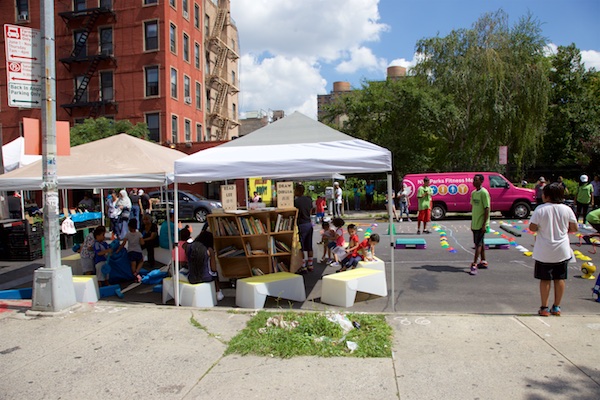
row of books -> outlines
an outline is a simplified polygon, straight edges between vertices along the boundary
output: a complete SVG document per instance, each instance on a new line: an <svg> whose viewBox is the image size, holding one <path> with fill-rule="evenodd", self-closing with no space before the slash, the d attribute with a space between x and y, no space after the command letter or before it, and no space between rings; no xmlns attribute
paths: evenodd
<svg viewBox="0 0 600 400"><path fill-rule="evenodd" d="M243 249L239 249L235 246L231 245L223 248L219 250L218 255L220 257L232 257L245 256L245 253Z"/></svg>
<svg viewBox="0 0 600 400"><path fill-rule="evenodd" d="M239 230L235 221L227 218L219 218L221 217L215 219L216 229L215 236L240 236Z"/></svg>
<svg viewBox="0 0 600 400"><path fill-rule="evenodd" d="M246 253L249 255L265 255L267 254L265 250L261 249L252 249L251 245L248 241L245 246L246 246Z"/></svg>
<svg viewBox="0 0 600 400"><path fill-rule="evenodd" d="M289 269L287 265L283 262L278 261L278 259L277 258L273 258L272 262L273 262L272 268L274 273L281 272L289 272Z"/></svg>
<svg viewBox="0 0 600 400"><path fill-rule="evenodd" d="M272 227L272 232L276 232L287 231L293 230L294 218L294 216L284 217L280 214L278 214L277 218Z"/></svg>
<svg viewBox="0 0 600 400"><path fill-rule="evenodd" d="M267 229L263 222L256 218L250 217L242 217L239 219L242 227L242 229L245 235L250 235L265 234L267 233Z"/></svg>
<svg viewBox="0 0 600 400"><path fill-rule="evenodd" d="M289 253L292 251L291 250L290 246L283 242L275 239L276 238L271 237L271 248L274 254L275 253Z"/></svg>

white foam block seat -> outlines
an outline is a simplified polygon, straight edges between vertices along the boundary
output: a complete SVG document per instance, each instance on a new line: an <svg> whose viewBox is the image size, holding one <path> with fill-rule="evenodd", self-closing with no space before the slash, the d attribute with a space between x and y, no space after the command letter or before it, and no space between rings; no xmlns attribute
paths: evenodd
<svg viewBox="0 0 600 400"><path fill-rule="evenodd" d="M385 262L375 257L373 261L362 261L358 262L357 268L362 268L360 267L371 269L379 270L384 272L385 274Z"/></svg>
<svg viewBox="0 0 600 400"><path fill-rule="evenodd" d="M216 295L215 283L211 282L194 284L192 283L179 281L180 295L180 305L184 306L205 308L208 307L213 307L217 304ZM162 289L162 300L163 304L174 298L174 283L171 277L163 278Z"/></svg>
<svg viewBox="0 0 600 400"><path fill-rule="evenodd" d="M75 295L76 301L82 303L97 302L100 296L97 278L95 275L73 275L72 278L75 290Z"/></svg>
<svg viewBox="0 0 600 400"><path fill-rule="evenodd" d="M306 295L303 276L287 272L278 272L269 274L241 279L237 280L236 291L236 305L240 307L256 309L263 308L266 301L266 296L272 296L295 301L306 301Z"/></svg>
<svg viewBox="0 0 600 400"><path fill-rule="evenodd" d="M172 258L172 252L167 249L165 249L161 247L156 247L155 249L154 247L154 252L155 260L165 265L169 264L171 262ZM146 257L147 253L146 250L144 250L144 254Z"/></svg>
<svg viewBox="0 0 600 400"><path fill-rule="evenodd" d="M61 259L61 265L71 266L72 271L73 276L77 275L82 275L83 273L80 261L81 260L80 253L74 253Z"/></svg>
<svg viewBox="0 0 600 400"><path fill-rule="evenodd" d="M385 272L379 270L367 268L358 268L347 271L328 275L322 278L322 289L321 302L342 307L350 307L354 304L357 291L382 296L387 296L387 285L385 276Z"/></svg>

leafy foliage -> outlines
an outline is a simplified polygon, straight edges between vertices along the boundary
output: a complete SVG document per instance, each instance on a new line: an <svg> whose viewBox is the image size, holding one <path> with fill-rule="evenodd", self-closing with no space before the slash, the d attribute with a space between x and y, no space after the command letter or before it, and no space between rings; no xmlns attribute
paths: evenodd
<svg viewBox="0 0 600 400"><path fill-rule="evenodd" d="M146 123L138 123L134 125L128 120L115 121L104 117L100 117L96 119L87 119L81 124L76 125L70 129L70 138L71 146L76 146L82 144L91 142L118 134L123 133L148 140L149 132Z"/></svg>

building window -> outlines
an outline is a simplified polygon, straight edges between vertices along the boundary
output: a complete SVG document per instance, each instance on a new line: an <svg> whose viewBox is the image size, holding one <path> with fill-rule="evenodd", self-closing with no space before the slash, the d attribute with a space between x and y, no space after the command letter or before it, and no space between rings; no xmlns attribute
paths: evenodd
<svg viewBox="0 0 600 400"><path fill-rule="evenodd" d="M85 121L85 119L83 118L75 118L74 121L74 125L79 125L84 123Z"/></svg>
<svg viewBox="0 0 600 400"><path fill-rule="evenodd" d="M160 117L159 113L151 113L147 114L145 119L149 131L149 139L155 142L160 143Z"/></svg>
<svg viewBox="0 0 600 400"><path fill-rule="evenodd" d="M206 141L210 141L212 138L212 131L210 127L209 126L206 130Z"/></svg>
<svg viewBox="0 0 600 400"><path fill-rule="evenodd" d="M189 76L185 75L184 76L184 99L186 103L191 104L191 81Z"/></svg>
<svg viewBox="0 0 600 400"><path fill-rule="evenodd" d="M112 8L112 0L100 0L100 7L103 8L111 10Z"/></svg>
<svg viewBox="0 0 600 400"><path fill-rule="evenodd" d="M176 8L176 0L169 0L169 4L174 8Z"/></svg>
<svg viewBox="0 0 600 400"><path fill-rule="evenodd" d="M76 94L78 90L79 89L83 82L85 77L84 75L80 75L75 78L75 90ZM88 102L88 87L86 83L86 87L85 90L80 97L78 102Z"/></svg>
<svg viewBox="0 0 600 400"><path fill-rule="evenodd" d="M207 51L205 54L205 72L207 75L210 74L210 52Z"/></svg>
<svg viewBox="0 0 600 400"><path fill-rule="evenodd" d="M237 117L237 107L235 103L233 103L232 106L232 118L235 120L239 119Z"/></svg>
<svg viewBox="0 0 600 400"><path fill-rule="evenodd" d="M74 0L73 3L73 10L76 11L82 11L86 9L87 7L86 0Z"/></svg>
<svg viewBox="0 0 600 400"><path fill-rule="evenodd" d="M176 115L172 115L171 128L171 142L173 143L177 143L178 141L178 118Z"/></svg>
<svg viewBox="0 0 600 400"><path fill-rule="evenodd" d="M145 94L146 97L159 96L159 70L158 66L150 66L145 68L145 87L146 85Z"/></svg>
<svg viewBox="0 0 600 400"><path fill-rule="evenodd" d="M231 82L235 87L236 85L236 75L235 71L231 71Z"/></svg>
<svg viewBox="0 0 600 400"><path fill-rule="evenodd" d="M206 107L206 111L210 113L211 99L210 95L211 97L210 89L208 90L206 90L206 103L205 101Z"/></svg>
<svg viewBox="0 0 600 400"><path fill-rule="evenodd" d="M189 37L185 32L183 35L183 55L184 61L188 62L190 61L189 46Z"/></svg>
<svg viewBox="0 0 600 400"><path fill-rule="evenodd" d="M200 9L199 5L195 3L194 6L194 24L195 28L199 29L200 28L200 24L199 20L200 16Z"/></svg>
<svg viewBox="0 0 600 400"><path fill-rule="evenodd" d="M188 0L183 0L182 3L182 11L184 18L187 18L189 10L189 7Z"/></svg>
<svg viewBox="0 0 600 400"><path fill-rule="evenodd" d="M196 69L200 69L200 44L195 42L194 49L195 67Z"/></svg>
<svg viewBox="0 0 600 400"><path fill-rule="evenodd" d="M196 123L196 141L199 142L203 141L203 135L202 128L202 124L198 123Z"/></svg>
<svg viewBox="0 0 600 400"><path fill-rule="evenodd" d="M16 3L17 20L20 21L28 21L29 19L29 0L17 0Z"/></svg>
<svg viewBox="0 0 600 400"><path fill-rule="evenodd" d="M153 5L158 4L158 0L144 0L144 5Z"/></svg>
<svg viewBox="0 0 600 400"><path fill-rule="evenodd" d="M113 28L101 28L100 31L100 51L102 55L113 55Z"/></svg>
<svg viewBox="0 0 600 400"><path fill-rule="evenodd" d="M204 20L205 36L208 37L209 37L210 29L210 18L209 16L205 14Z"/></svg>
<svg viewBox="0 0 600 400"><path fill-rule="evenodd" d="M86 31L82 31L80 30L78 31L74 31L74 42L75 56L78 57L86 57L87 55L87 36L83 34ZM81 44L80 42L81 39Z"/></svg>
<svg viewBox="0 0 600 400"><path fill-rule="evenodd" d="M236 45L235 39L231 39L231 47L232 45L231 49L234 51L235 51Z"/></svg>
<svg viewBox="0 0 600 400"><path fill-rule="evenodd" d="M175 25L171 23L170 26L170 51L174 53L176 53L177 48L176 45L176 38L177 36L176 31L176 27Z"/></svg>
<svg viewBox="0 0 600 400"><path fill-rule="evenodd" d="M197 82L195 82L195 99L196 109L200 110L201 108L201 100L202 88L201 83Z"/></svg>
<svg viewBox="0 0 600 400"><path fill-rule="evenodd" d="M171 76L170 81L171 93L171 97L177 99L177 70L176 70L173 68L171 68Z"/></svg>
<svg viewBox="0 0 600 400"><path fill-rule="evenodd" d="M113 74L114 73L111 71L100 72L100 88L101 86L100 95L100 101L110 101L114 100Z"/></svg>
<svg viewBox="0 0 600 400"><path fill-rule="evenodd" d="M184 122L184 127L185 141L187 142L191 142L191 122L189 119L185 119Z"/></svg>
<svg viewBox="0 0 600 400"><path fill-rule="evenodd" d="M149 21L144 23L145 52L146 51L158 50L159 46L158 45L158 21Z"/></svg>

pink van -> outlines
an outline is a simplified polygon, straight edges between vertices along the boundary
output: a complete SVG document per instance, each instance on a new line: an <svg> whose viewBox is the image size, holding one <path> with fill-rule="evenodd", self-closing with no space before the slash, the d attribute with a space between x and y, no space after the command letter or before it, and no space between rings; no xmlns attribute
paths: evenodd
<svg viewBox="0 0 600 400"><path fill-rule="evenodd" d="M499 173L487 172L452 172L446 173L407 174L404 178L404 183L409 193L410 205L409 210L416 213L418 209L418 203L416 194L418 189L423 183L423 179L426 175L430 180L430 185L433 191L433 204L431 216L433 220L443 219L447 212L471 212L471 207L470 201L471 193L474 189L472 182L475 174L482 174L484 178L483 186L489 191L491 199L491 212L500 211L505 217L514 217L520 219L527 218L530 212L535 207L535 190L516 187L507 179Z"/></svg>

